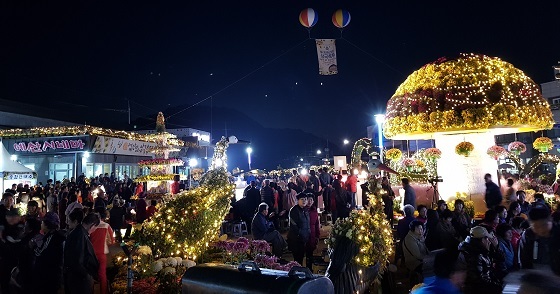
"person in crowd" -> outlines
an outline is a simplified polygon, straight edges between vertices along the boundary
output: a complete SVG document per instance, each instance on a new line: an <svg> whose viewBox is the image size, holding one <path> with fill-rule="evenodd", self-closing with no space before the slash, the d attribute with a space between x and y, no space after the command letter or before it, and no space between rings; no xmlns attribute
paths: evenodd
<svg viewBox="0 0 560 294"><path fill-rule="evenodd" d="M64 247L64 285L66 294L70 294L93 293L93 281L99 279L98 275L99 263L96 257L94 249L89 237L89 231L95 228L99 223L99 216L95 214L89 214L85 217L82 209L75 209L67 216L67 222L69 229Z"/></svg>
<svg viewBox="0 0 560 294"><path fill-rule="evenodd" d="M243 197L246 198L248 195L248 191L252 189L256 189L256 182L253 180L252 180L248 183L250 184L246 186L243 193Z"/></svg>
<svg viewBox="0 0 560 294"><path fill-rule="evenodd" d="M560 275L560 226L552 222L550 211L545 207L539 206L531 209L529 213L529 220L530 226L522 235L519 245L519 255L521 268L526 269L532 269L538 267L545 267L549 266L556 275Z"/></svg>
<svg viewBox="0 0 560 294"><path fill-rule="evenodd" d="M556 208L552 214L553 215L551 215L554 222L559 222L560 220L560 202L556 204Z"/></svg>
<svg viewBox="0 0 560 294"><path fill-rule="evenodd" d="M16 195L17 191L17 184L12 184L11 188L8 188L3 192L7 193L11 193L12 195Z"/></svg>
<svg viewBox="0 0 560 294"><path fill-rule="evenodd" d="M355 209L357 201L356 203L357 184L358 180L357 176L353 172L349 172L345 183L345 187L349 194L351 202L350 205L350 209Z"/></svg>
<svg viewBox="0 0 560 294"><path fill-rule="evenodd" d="M260 190L260 201L265 203L268 205L269 209L274 207L274 197L273 190L270 186L270 180L267 179L263 181L263 184Z"/></svg>
<svg viewBox="0 0 560 294"><path fill-rule="evenodd" d="M500 269L504 272L511 272L515 267L515 252L511 241L512 239L512 232L513 230L511 226L507 224L499 224L496 229L496 235L498 239L498 245L501 251L504 255L504 262L497 264L503 268Z"/></svg>
<svg viewBox="0 0 560 294"><path fill-rule="evenodd" d="M553 294L560 293L560 282L557 278L550 274L542 271L531 271L522 275L520 281L520 286L517 292L519 294Z"/></svg>
<svg viewBox="0 0 560 294"><path fill-rule="evenodd" d="M430 282L426 282L423 286L413 291L412 294L460 294L466 277L466 271L458 261L458 254L457 250L450 250L446 249L439 252L435 255L434 262L434 271L435 277Z"/></svg>
<svg viewBox="0 0 560 294"><path fill-rule="evenodd" d="M333 181L333 179L332 175L328 172L328 168L326 167L322 167L324 168L320 169L319 178L322 191L323 199L326 212L327 211L331 212L332 210L330 207L330 197L332 189L331 185Z"/></svg>
<svg viewBox="0 0 560 294"><path fill-rule="evenodd" d="M151 201L150 199L150 205L147 209L147 218L149 221L152 217L157 211L156 204L157 206L157 201L156 199L152 199Z"/></svg>
<svg viewBox="0 0 560 294"><path fill-rule="evenodd" d="M494 238L484 227L476 226L471 229L469 238L460 244L459 248L460 254L460 258L467 267L467 275L465 280L464 293L468 294L472 293L483 294L481 293L495 294L502 293L503 281L498 277L499 275L493 264L494 262L490 254L490 247L492 246L491 239Z"/></svg>
<svg viewBox="0 0 560 294"><path fill-rule="evenodd" d="M97 198L93 201L94 203L93 208L94 206L94 210L106 210L108 198L108 195L104 192L101 189L97 195Z"/></svg>
<svg viewBox="0 0 560 294"><path fill-rule="evenodd" d="M437 211L433 209L429 209L427 212L427 217L425 233L426 240L425 242L429 250L435 250L439 248L442 248L442 244L440 243L440 239L437 233L437 226L440 221Z"/></svg>
<svg viewBox="0 0 560 294"><path fill-rule="evenodd" d="M83 209L83 208L82 204L78 201L78 196L81 195L81 192L78 192L81 190L77 189L79 190L73 190L69 192L70 198L69 197L69 202L66 208L64 216L66 217L75 209Z"/></svg>
<svg viewBox="0 0 560 294"><path fill-rule="evenodd" d="M447 204L445 200L438 200L437 203L437 207L436 211L440 220L442 219L442 215L443 213L447 208Z"/></svg>
<svg viewBox="0 0 560 294"><path fill-rule="evenodd" d="M411 205L408 204L404 206L403 210L405 215L404 218L403 218L398 221L397 228L397 234L400 240L404 240L404 239L409 232L409 224L413 221L415 220L414 214L415 208Z"/></svg>
<svg viewBox="0 0 560 294"><path fill-rule="evenodd" d="M309 215L304 209L307 203L307 195L300 192L297 196L298 203L290 209L289 216L289 231L287 236L288 248L293 253L294 261L298 262L302 266L305 253L305 246L310 237L310 226Z"/></svg>
<svg viewBox="0 0 560 294"><path fill-rule="evenodd" d="M495 207L495 209L498 215L499 219L499 223L501 224L506 223L507 215L508 217L508 212L505 206L499 205Z"/></svg>
<svg viewBox="0 0 560 294"><path fill-rule="evenodd" d="M338 218L344 218L348 217L350 212L351 202L350 197L348 193L342 186L341 181L337 179L337 180L333 181L333 191L331 197L334 201L331 200L331 206L336 208L333 212L332 218L334 223Z"/></svg>
<svg viewBox="0 0 560 294"><path fill-rule="evenodd" d="M296 192L301 193L305 188L305 181L301 178L297 169L293 169L292 172L293 176L288 181L295 184L294 189L295 187Z"/></svg>
<svg viewBox="0 0 560 294"><path fill-rule="evenodd" d="M550 205L545 201L544 196L542 193L535 193L534 198L535 202L531 203L531 209L535 208L536 207L544 207L548 209L550 211L552 210Z"/></svg>
<svg viewBox="0 0 560 294"><path fill-rule="evenodd" d="M427 217L427 213L428 209L426 205L421 204L417 206L418 215L416 218L416 220L421 221L425 226L426 224L428 219Z"/></svg>
<svg viewBox="0 0 560 294"><path fill-rule="evenodd" d="M530 183L529 189L534 191L536 192L540 192L539 187L539 186L536 180L532 180Z"/></svg>
<svg viewBox="0 0 560 294"><path fill-rule="evenodd" d="M520 205L521 209L521 213L528 215L528 213L530 209L531 206L530 203L525 200L526 199L526 195L525 191L521 190L517 191L518 202Z"/></svg>
<svg viewBox="0 0 560 294"><path fill-rule="evenodd" d="M440 242L441 248L456 248L462 240L458 233L456 231L452 223L453 213L449 209L445 209L441 214L441 218L436 227L436 232L440 238Z"/></svg>
<svg viewBox="0 0 560 294"><path fill-rule="evenodd" d="M464 201L460 199L456 199L454 203L453 219L452 222L455 229L459 236L464 239L468 236L470 232L471 222L471 218L468 214L465 209Z"/></svg>
<svg viewBox="0 0 560 294"><path fill-rule="evenodd" d="M147 204L145 199L146 195L146 193L142 193L139 197L136 203L136 222L140 224L144 222L147 218Z"/></svg>
<svg viewBox="0 0 560 294"><path fill-rule="evenodd" d="M387 177L383 175L381 183L382 192L383 190L382 198L384 205L384 211L388 221L392 224L394 216L393 209L393 203L395 198L395 194L393 190Z"/></svg>
<svg viewBox="0 0 560 294"><path fill-rule="evenodd" d="M515 201L510 204L507 214L506 223L510 224L511 226L512 219L515 217L521 217L525 219L527 219L528 218L526 214L522 213L521 212L521 206L519 202Z"/></svg>
<svg viewBox="0 0 560 294"><path fill-rule="evenodd" d="M307 200L306 209L309 215L310 225L310 236L308 241L306 245L306 266L312 271L313 257L313 253L317 247L319 241L320 235L320 228L319 217L316 206L314 204L314 196L311 194L307 194Z"/></svg>
<svg viewBox="0 0 560 294"><path fill-rule="evenodd" d="M403 187L404 191L404 205L405 205L409 204L416 208L416 194L413 188L410 184L410 182L408 178L402 178L401 180Z"/></svg>
<svg viewBox="0 0 560 294"><path fill-rule="evenodd" d="M60 199L58 203L58 213L56 213L60 216L66 216L66 214L65 214L68 204L69 198L68 200L69 193L67 192L62 192L60 195ZM66 225L64 221L63 223L60 224L60 228L63 229L67 226Z"/></svg>
<svg viewBox="0 0 560 294"><path fill-rule="evenodd" d="M126 228L127 229L125 234L124 239L128 239L130 235L131 231L131 225L125 223L125 219L126 209L123 205L118 199L113 199L113 206L109 212L110 217L109 218L109 223L116 236L117 242L123 242L123 237L120 229Z"/></svg>
<svg viewBox="0 0 560 294"><path fill-rule="evenodd" d="M494 209L496 205L497 206L500 205L503 199L500 189L497 184L495 184L492 180L491 174L485 174L484 178L486 187L485 198L486 205L488 209Z"/></svg>
<svg viewBox="0 0 560 294"><path fill-rule="evenodd" d="M39 210L38 204L36 201L32 200L28 202L27 207L27 212L24 216L24 220L27 220L32 218L39 219L43 217L44 215L44 213Z"/></svg>
<svg viewBox="0 0 560 294"><path fill-rule="evenodd" d="M41 226L41 221L36 218L30 218L25 221L24 234L19 244L19 250L17 250L18 258L17 273L14 277L14 272L12 272L12 284L18 289L20 293L33 293L33 266L35 262L33 251L35 242L43 236L40 234Z"/></svg>
<svg viewBox="0 0 560 294"><path fill-rule="evenodd" d="M513 187L514 183L514 181L512 178L508 178L507 181L507 187L504 193L504 198L502 202L504 203L506 207L509 207L512 202L516 202L517 200L517 196L515 188Z"/></svg>
<svg viewBox="0 0 560 294"><path fill-rule="evenodd" d="M529 222L521 217L514 217L511 222L512 230L512 237L511 241L514 251L515 258L515 262L519 267L518 262L519 261L518 254L518 250L519 242L524 231L525 230L524 225L527 226Z"/></svg>
<svg viewBox="0 0 560 294"><path fill-rule="evenodd" d="M0 205L0 293L10 293L10 274L13 268L17 266L17 256L18 246L21 239L24 227L18 210L13 207L14 203L14 198L12 194L5 192L2 196L2 205Z"/></svg>
<svg viewBox="0 0 560 294"><path fill-rule="evenodd" d="M297 204L297 194L298 194L295 189L295 184L293 183L288 183L287 185L287 189L284 194L284 200L285 198L284 204L284 208L289 211L290 208Z"/></svg>
<svg viewBox="0 0 560 294"><path fill-rule="evenodd" d="M58 210L58 194L56 193L54 188L51 188L49 195L47 195L46 205L47 209L47 212L57 212Z"/></svg>
<svg viewBox="0 0 560 294"><path fill-rule="evenodd" d="M321 189L319 178L317 177L316 172L313 168L309 171L309 175L308 182L311 182L313 187L313 194L316 196L314 197L318 196Z"/></svg>
<svg viewBox="0 0 560 294"><path fill-rule="evenodd" d="M256 182L255 181L251 181L251 185L249 189L245 192L247 192L246 200L247 199L247 210L251 216L252 216L261 202L261 198L260 191L256 186Z"/></svg>
<svg viewBox="0 0 560 294"><path fill-rule="evenodd" d="M96 208L96 212L99 216L100 220L98 225L90 232L90 238L93 248L95 255L99 263L98 274L99 282L100 284L101 294L105 294L109 291L107 280L107 254L109 254L109 245L115 244L115 240L113 236L113 231L109 225L109 224L104 221L106 218L106 209L103 209L103 207Z"/></svg>
<svg viewBox="0 0 560 294"><path fill-rule="evenodd" d="M497 226L500 222L500 218L497 211L492 209L485 211L485 215L480 226L483 226L489 232L495 232L495 230Z"/></svg>
<svg viewBox="0 0 560 294"><path fill-rule="evenodd" d="M258 212L255 214L251 223L253 238L256 240L264 240L268 242L272 243L272 253L279 258L281 259L284 248L286 248L287 244L283 237L281 235L275 228L273 223L267 219L268 215L268 204L262 202L258 207Z"/></svg>
<svg viewBox="0 0 560 294"><path fill-rule="evenodd" d="M48 212L42 220L41 229L44 235L41 242L34 242L39 245L34 249L35 263L33 270L34 284L33 282L34 293L57 294L62 283L63 271L63 254L65 238L63 232L59 230L60 220L58 215L53 212Z"/></svg>
<svg viewBox="0 0 560 294"><path fill-rule="evenodd" d="M409 230L403 242L403 250L406 267L411 273L410 285L412 286L422 282L423 280L422 268L425 257L429 255L429 251L425 244L424 231L424 226L420 221L413 220L409 225Z"/></svg>

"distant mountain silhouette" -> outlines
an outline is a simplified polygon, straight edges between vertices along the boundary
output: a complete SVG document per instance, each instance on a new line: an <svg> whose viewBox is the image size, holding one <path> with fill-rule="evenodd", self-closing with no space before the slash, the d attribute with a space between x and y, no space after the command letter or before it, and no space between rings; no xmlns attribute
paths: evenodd
<svg viewBox="0 0 560 294"><path fill-rule="evenodd" d="M304 158L304 162L315 164L324 156L327 141L314 135L298 129L280 129L266 128L245 114L234 109L221 107L213 107L211 111L209 106L199 106L175 115L183 107L175 107L163 110L164 115L171 118L166 118L166 125L168 129L177 128L192 128L211 132L213 137L213 143L223 136L235 136L240 140L249 141L253 150L251 157L252 161L251 168L274 169L279 165L285 168L294 167L299 162L299 158ZM228 169L238 167L244 170L248 170L248 161L246 151L247 144L231 144L228 150ZM154 112L153 119L140 118L135 120L131 124L144 129L155 129L155 119L156 115ZM340 154L338 146L329 143L330 154ZM280 112L272 113L270 119L282 119ZM321 149L324 154L318 155L316 154L317 149Z"/></svg>

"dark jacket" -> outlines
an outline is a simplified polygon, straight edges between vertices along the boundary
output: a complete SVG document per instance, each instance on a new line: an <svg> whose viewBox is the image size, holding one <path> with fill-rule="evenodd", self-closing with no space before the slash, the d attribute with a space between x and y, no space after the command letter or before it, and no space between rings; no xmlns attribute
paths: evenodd
<svg viewBox="0 0 560 294"><path fill-rule="evenodd" d="M287 236L289 243L298 242L296 243L305 244L309 240L311 231L310 230L310 221L309 214L302 208L298 205L296 205L290 209L289 216L289 231Z"/></svg>
<svg viewBox="0 0 560 294"><path fill-rule="evenodd" d="M268 186L263 186L260 191L261 201L267 204L270 208L274 207L274 200L273 191L271 187L267 185Z"/></svg>
<svg viewBox="0 0 560 294"><path fill-rule="evenodd" d="M502 281L497 277L493 267L493 261L488 251L478 246L474 246L468 241L466 241L461 243L459 247L460 253L460 260L466 264L467 270L467 275L465 283L464 293L475 293L479 294L490 293L502 293L502 287L503 289Z"/></svg>
<svg viewBox="0 0 560 294"><path fill-rule="evenodd" d="M57 293L62 281L63 263L63 246L66 238L62 232L57 230L58 231L51 231L44 236L41 245L34 250L35 258L35 265L33 271L33 276L35 277L36 293Z"/></svg>
<svg viewBox="0 0 560 294"><path fill-rule="evenodd" d="M538 238L534 233L531 228L527 229L523 234L519 242L518 254L521 268L528 269L534 268L534 264L548 264L556 275L560 275L560 225L554 224L549 238ZM538 244L536 248L534 243Z"/></svg>
<svg viewBox="0 0 560 294"><path fill-rule="evenodd" d="M268 221L262 213L258 212L254 215L251 226L253 237L256 240L262 240L265 234L270 231L274 230L274 226L272 222Z"/></svg>
<svg viewBox="0 0 560 294"><path fill-rule="evenodd" d="M109 222L110 226L114 229L120 229L124 227L124 224L125 208L121 206L116 206L114 205L109 212L110 217Z"/></svg>
<svg viewBox="0 0 560 294"><path fill-rule="evenodd" d="M490 181L490 182L485 183L486 188L485 197L486 204L489 209L493 209L495 206L499 205L502 201L502 195L499 187L494 182Z"/></svg>
<svg viewBox="0 0 560 294"><path fill-rule="evenodd" d="M64 247L64 274L70 274L74 277L84 277L88 275L97 280L98 278L98 270L99 264L94 251L93 246L89 238L89 235L83 225L79 225L67 234L66 241Z"/></svg>
<svg viewBox="0 0 560 294"><path fill-rule="evenodd" d="M416 195L414 189L409 185L404 185L403 188L405 192L404 195L404 205L405 205L409 204L416 208Z"/></svg>
<svg viewBox="0 0 560 294"><path fill-rule="evenodd" d="M136 219L137 223L143 223L147 218L147 214L146 207L147 209L147 204L144 198L139 198L137 202L136 203Z"/></svg>

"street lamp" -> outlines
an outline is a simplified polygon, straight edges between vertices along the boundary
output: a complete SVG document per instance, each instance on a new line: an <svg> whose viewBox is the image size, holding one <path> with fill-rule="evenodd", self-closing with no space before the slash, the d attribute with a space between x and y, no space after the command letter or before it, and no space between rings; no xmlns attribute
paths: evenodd
<svg viewBox="0 0 560 294"><path fill-rule="evenodd" d="M375 116L375 120L377 125L378 131L378 140L379 140L378 144L380 151L380 162L383 163L383 129L382 131L383 124L385 121L385 115L383 114L376 114Z"/></svg>
<svg viewBox="0 0 560 294"><path fill-rule="evenodd" d="M17 161L17 155L13 154L10 156L10 160L15 161Z"/></svg>
<svg viewBox="0 0 560 294"><path fill-rule="evenodd" d="M349 144L349 140L348 139L344 139L343 142L344 146L345 145Z"/></svg>
<svg viewBox="0 0 560 294"><path fill-rule="evenodd" d="M322 153L321 150L317 150L316 153L319 155Z"/></svg>
<svg viewBox="0 0 560 294"><path fill-rule="evenodd" d="M246 151L248 155L248 162L249 170L251 170L251 155L252 151L253 151L251 147L248 147L247 146Z"/></svg>

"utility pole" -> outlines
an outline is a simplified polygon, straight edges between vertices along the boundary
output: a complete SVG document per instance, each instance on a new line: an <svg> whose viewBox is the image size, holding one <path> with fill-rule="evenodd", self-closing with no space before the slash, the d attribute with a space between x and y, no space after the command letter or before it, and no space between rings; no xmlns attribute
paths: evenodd
<svg viewBox="0 0 560 294"><path fill-rule="evenodd" d="M130 126L131 122L131 116L130 101L131 100L127 99L127 103L128 117L128 123Z"/></svg>

